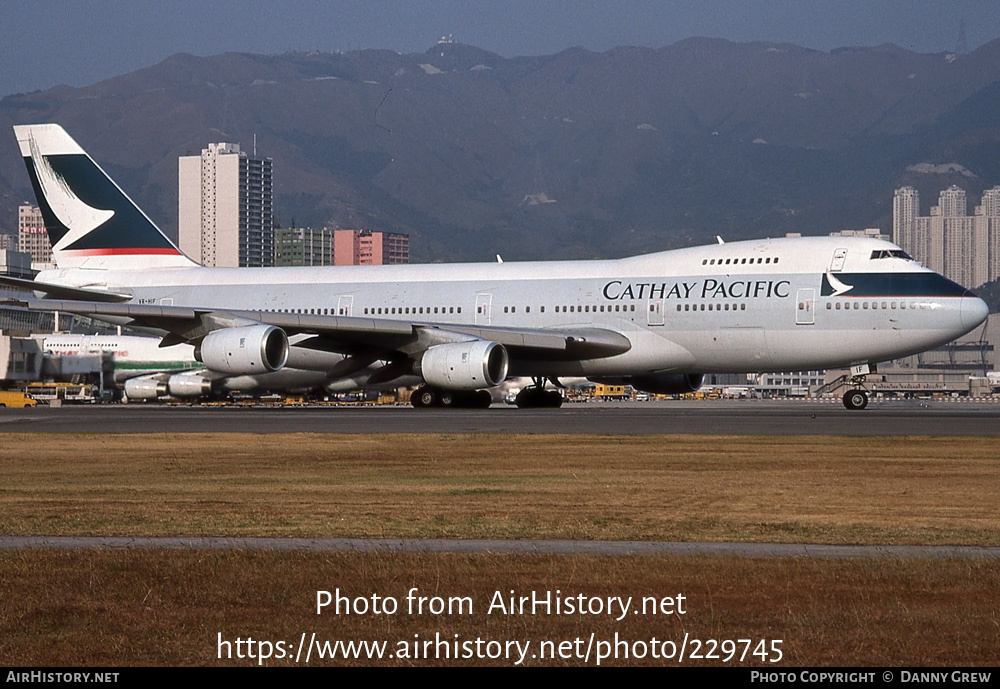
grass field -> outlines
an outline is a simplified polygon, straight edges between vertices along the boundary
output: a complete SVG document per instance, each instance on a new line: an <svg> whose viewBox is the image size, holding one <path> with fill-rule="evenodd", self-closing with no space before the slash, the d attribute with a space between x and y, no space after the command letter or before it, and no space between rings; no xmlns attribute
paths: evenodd
<svg viewBox="0 0 1000 689"><path fill-rule="evenodd" d="M646 437L472 435L436 436L225 435L37 436L8 434L0 462L0 475L10 478L0 488L0 521L8 535L188 535L541 538L1000 545L1000 507L995 495L1000 483L1000 442L993 438Z"/></svg>
<svg viewBox="0 0 1000 689"><path fill-rule="evenodd" d="M1000 456L995 438L648 437L457 435L6 435L0 452L0 532L10 535L409 536L1000 545ZM174 551L9 551L0 553L0 665L256 664L252 659L217 659L218 637L295 641L315 631L319 639L425 640L438 633L450 639L782 640L780 668L790 665L997 665L1000 632L1000 562L892 560L875 561L589 556L405 555ZM485 615L494 592L562 591L565 595L659 597L684 593L687 615L630 614L620 622L606 615ZM477 609L468 615L315 615L316 590L342 590L353 596L403 596L414 586L427 595L470 597ZM310 664L454 664L455 660L312 661ZM584 664L577 657L525 659L527 664ZM653 658L607 659L608 664L665 664ZM513 664L508 658L458 661L469 664ZM687 660L685 664L721 663L721 659Z"/></svg>

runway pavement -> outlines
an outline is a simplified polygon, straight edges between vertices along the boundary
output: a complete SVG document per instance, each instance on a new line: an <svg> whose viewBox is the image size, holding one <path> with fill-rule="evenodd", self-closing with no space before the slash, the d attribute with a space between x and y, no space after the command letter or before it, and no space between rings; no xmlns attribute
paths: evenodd
<svg viewBox="0 0 1000 689"><path fill-rule="evenodd" d="M571 404L557 410L522 410L498 404L487 410L417 409L406 407L229 407L145 405L40 406L33 409L0 409L0 432L73 433L379 433L621 434L632 435L671 434L900 436L913 435L950 436L1000 436L1000 403L965 401L873 401L865 411L848 411L838 403L810 401L718 400Z"/></svg>

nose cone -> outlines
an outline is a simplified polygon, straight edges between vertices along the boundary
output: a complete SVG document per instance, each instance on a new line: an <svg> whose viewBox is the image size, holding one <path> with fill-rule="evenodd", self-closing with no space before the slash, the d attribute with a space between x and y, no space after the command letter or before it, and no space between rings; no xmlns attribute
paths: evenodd
<svg viewBox="0 0 1000 689"><path fill-rule="evenodd" d="M983 323L989 314L989 308L985 301L980 298L969 295L961 300L961 322L966 331L970 331Z"/></svg>

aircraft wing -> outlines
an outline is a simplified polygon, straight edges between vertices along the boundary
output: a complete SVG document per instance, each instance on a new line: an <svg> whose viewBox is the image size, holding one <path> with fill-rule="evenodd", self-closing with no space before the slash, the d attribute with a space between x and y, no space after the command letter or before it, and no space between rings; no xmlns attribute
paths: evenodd
<svg viewBox="0 0 1000 689"><path fill-rule="evenodd" d="M631 340L615 331L600 328L556 329L507 328L382 319L378 318L186 307L178 306L125 304L44 299L26 301L30 310L59 311L105 319L118 323L158 329L167 332L160 346L187 342L196 344L213 330L261 324L279 327L289 335L310 334L316 336L295 346L354 355L364 352L414 354L438 344L473 339L487 340L503 345L514 358L565 360L569 361L608 357L630 351Z"/></svg>

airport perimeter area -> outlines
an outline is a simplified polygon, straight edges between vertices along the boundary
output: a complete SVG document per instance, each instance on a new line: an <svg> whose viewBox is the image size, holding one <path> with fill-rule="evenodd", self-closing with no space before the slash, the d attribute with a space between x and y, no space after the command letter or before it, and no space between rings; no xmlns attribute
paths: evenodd
<svg viewBox="0 0 1000 689"><path fill-rule="evenodd" d="M129 434L5 433L0 469L10 480L0 493L4 535L190 537L190 547L8 548L0 551L0 575L9 594L0 601L0 657L6 665L306 665L353 665L595 665L603 650L602 665L761 665L772 668L808 665L996 665L1000 657L995 641L1000 589L1000 561L991 556L947 557L878 553L878 545L1000 546L998 441L993 437L851 437L784 435L566 435L434 432L419 434L247 434L235 433ZM197 536L228 537L504 540L564 539L572 544L607 541L876 545L873 556L745 555L619 555L478 552L352 552L198 547ZM324 591L343 604L321 606ZM396 612L373 610L393 599Z"/></svg>

